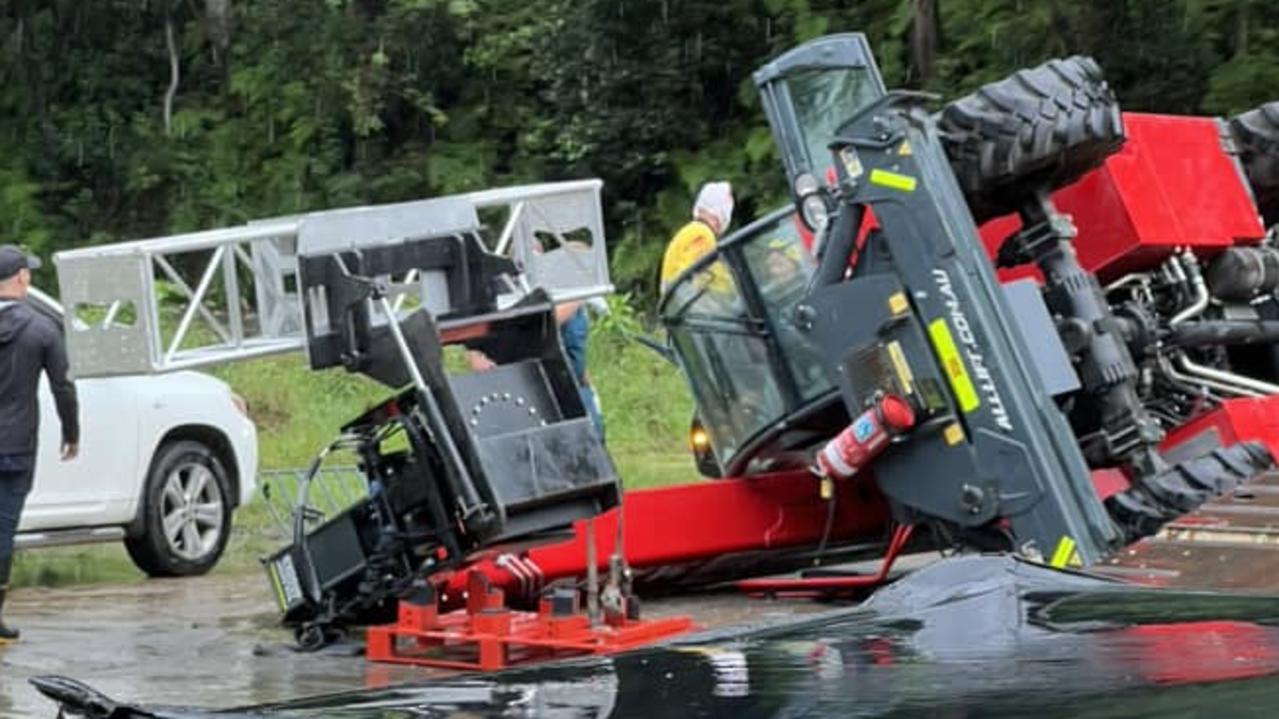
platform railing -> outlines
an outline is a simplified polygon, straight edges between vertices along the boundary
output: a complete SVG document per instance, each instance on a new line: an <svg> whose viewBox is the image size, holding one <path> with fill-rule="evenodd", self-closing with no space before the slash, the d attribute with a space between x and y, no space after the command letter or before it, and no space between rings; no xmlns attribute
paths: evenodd
<svg viewBox="0 0 1279 719"><path fill-rule="evenodd" d="M404 203L330 210L250 222L245 225L65 251L55 255L73 373L78 377L160 373L201 367L305 349L302 300L298 291L298 255L353 251L449 233L474 233L491 253L512 258L520 272L504 279L500 303L508 306L539 286L557 302L577 301L611 292L600 203L601 181L595 179L495 189ZM448 287L432 272L410 272L385 279L395 292L394 308L401 313L423 305L438 315L448 312Z"/></svg>
<svg viewBox="0 0 1279 719"><path fill-rule="evenodd" d="M368 480L358 467L349 464L321 467L310 480L310 485L305 493L306 507L298 507L303 496L302 485L307 482L308 468L261 470L258 475L258 493L260 503L272 520L267 532L273 540L286 543L293 541L294 524L297 511L303 511L307 531L334 517L363 500L368 494Z"/></svg>

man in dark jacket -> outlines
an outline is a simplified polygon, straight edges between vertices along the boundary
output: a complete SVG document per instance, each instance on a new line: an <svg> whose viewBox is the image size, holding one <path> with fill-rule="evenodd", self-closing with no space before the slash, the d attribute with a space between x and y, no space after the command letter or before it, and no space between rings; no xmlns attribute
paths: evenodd
<svg viewBox="0 0 1279 719"><path fill-rule="evenodd" d="M73 459L78 452L79 432L75 387L67 377L68 363L63 338L56 324L27 304L26 299L31 280L30 270L40 267L39 260L10 245L0 245L0 614L8 587L16 531L26 497L31 489L35 467L39 418L37 391L41 371L47 373L61 424L63 461ZM18 632L6 626L0 618L0 643L18 639Z"/></svg>

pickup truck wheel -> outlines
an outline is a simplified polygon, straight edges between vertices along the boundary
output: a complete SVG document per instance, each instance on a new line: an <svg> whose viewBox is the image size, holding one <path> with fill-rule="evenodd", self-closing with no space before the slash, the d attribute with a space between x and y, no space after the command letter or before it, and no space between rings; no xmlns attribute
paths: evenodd
<svg viewBox="0 0 1279 719"><path fill-rule="evenodd" d="M135 565L152 577L186 576L203 574L215 565L225 548L231 530L231 508L229 500L227 472L214 452L203 444L193 441L174 441L162 445L153 460L146 484L142 505L144 531L139 537L126 537L125 546Z"/></svg>
<svg viewBox="0 0 1279 719"><path fill-rule="evenodd" d="M1016 210L1039 188L1055 189L1067 185L1098 166L1124 143L1124 131L1119 107L1097 63L1089 57L1077 56L1055 59L984 86L973 93L948 104L939 115L938 125L947 155L972 212L978 222Z"/></svg>

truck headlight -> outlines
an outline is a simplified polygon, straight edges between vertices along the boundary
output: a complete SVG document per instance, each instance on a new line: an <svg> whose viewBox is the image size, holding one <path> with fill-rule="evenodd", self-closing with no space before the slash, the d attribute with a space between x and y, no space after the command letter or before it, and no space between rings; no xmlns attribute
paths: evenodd
<svg viewBox="0 0 1279 719"><path fill-rule="evenodd" d="M251 419L247 402L244 398L233 392L230 394L232 403L239 412L247 419Z"/></svg>
<svg viewBox="0 0 1279 719"><path fill-rule="evenodd" d="M806 225L815 232L820 232L825 226L829 219L829 209L823 196L819 193L813 193L803 199L801 205L801 216Z"/></svg>

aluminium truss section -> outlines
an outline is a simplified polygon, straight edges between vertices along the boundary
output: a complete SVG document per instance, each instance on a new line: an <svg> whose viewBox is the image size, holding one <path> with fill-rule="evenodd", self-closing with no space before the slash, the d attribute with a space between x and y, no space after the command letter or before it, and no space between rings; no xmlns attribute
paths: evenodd
<svg viewBox="0 0 1279 719"><path fill-rule="evenodd" d="M298 257L365 251L431 237L472 235L487 252L513 260L517 273L502 278L499 303L508 307L540 287L557 303L585 300L611 293L600 199L601 181L593 179L502 188L402 203L330 210L255 221L239 226L66 251L55 256L73 372L78 377L160 373L202 367L306 349L303 304L298 282ZM404 314L423 306L436 315L448 314L450 293L445 272L408 270L378 278L387 285L396 312Z"/></svg>

